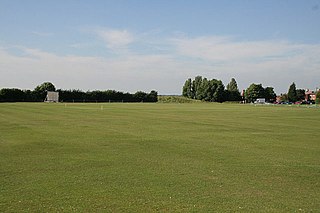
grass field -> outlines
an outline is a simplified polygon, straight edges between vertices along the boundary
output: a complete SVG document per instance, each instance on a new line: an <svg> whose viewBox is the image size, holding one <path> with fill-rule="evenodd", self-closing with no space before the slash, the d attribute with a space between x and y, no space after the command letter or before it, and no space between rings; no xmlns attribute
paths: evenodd
<svg viewBox="0 0 320 213"><path fill-rule="evenodd" d="M201 103L187 104L57 104L32 103L1 103L0 111L0 212L175 212L320 212L320 108L277 106L263 106Z"/></svg>

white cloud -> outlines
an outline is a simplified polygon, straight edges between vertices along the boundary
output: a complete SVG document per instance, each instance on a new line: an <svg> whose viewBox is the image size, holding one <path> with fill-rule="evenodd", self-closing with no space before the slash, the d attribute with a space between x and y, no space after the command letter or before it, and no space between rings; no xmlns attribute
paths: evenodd
<svg viewBox="0 0 320 213"><path fill-rule="evenodd" d="M96 32L99 37L106 43L107 47L114 50L126 48L129 44L133 42L135 39L132 33L131 33L126 30L113 30L109 29L107 30L97 30Z"/></svg>

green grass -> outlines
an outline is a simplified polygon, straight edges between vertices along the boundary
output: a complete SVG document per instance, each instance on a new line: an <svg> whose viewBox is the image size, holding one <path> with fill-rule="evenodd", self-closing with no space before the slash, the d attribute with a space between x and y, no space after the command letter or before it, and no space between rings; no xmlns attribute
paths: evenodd
<svg viewBox="0 0 320 213"><path fill-rule="evenodd" d="M175 212L320 212L320 108L277 106L263 106L203 103L188 104L83 104L4 103L0 107L0 212Z"/></svg>

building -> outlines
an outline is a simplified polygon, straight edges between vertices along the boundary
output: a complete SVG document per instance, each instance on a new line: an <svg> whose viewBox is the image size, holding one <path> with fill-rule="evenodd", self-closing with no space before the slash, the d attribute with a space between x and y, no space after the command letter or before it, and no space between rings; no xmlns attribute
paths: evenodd
<svg viewBox="0 0 320 213"><path fill-rule="evenodd" d="M308 101L315 101L316 99L316 92L314 91L312 91L308 89L304 90L306 91L305 94L305 100Z"/></svg>

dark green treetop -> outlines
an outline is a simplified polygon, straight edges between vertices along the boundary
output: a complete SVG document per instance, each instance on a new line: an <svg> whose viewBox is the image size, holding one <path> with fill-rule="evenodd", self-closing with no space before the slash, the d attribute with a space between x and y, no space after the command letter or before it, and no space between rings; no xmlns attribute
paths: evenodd
<svg viewBox="0 0 320 213"><path fill-rule="evenodd" d="M296 86L294 82L290 85L288 92L288 99L290 102L294 102L298 100L296 88Z"/></svg>
<svg viewBox="0 0 320 213"><path fill-rule="evenodd" d="M226 89L229 91L238 91L239 93L239 91L236 80L235 80L233 77L227 86Z"/></svg>
<svg viewBox="0 0 320 213"><path fill-rule="evenodd" d="M241 100L241 96L238 88L236 80L233 77L227 86L226 91L226 97L228 101L239 101Z"/></svg>

